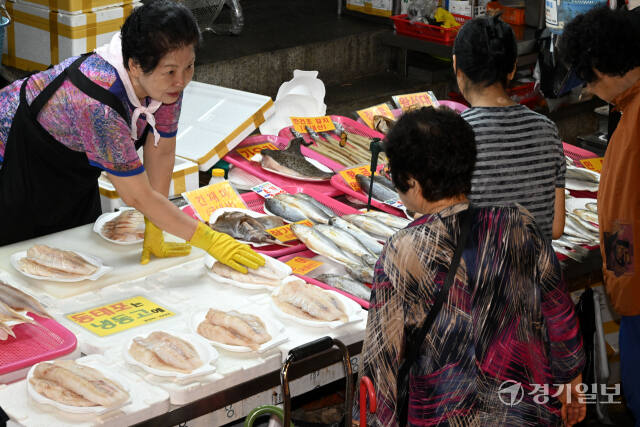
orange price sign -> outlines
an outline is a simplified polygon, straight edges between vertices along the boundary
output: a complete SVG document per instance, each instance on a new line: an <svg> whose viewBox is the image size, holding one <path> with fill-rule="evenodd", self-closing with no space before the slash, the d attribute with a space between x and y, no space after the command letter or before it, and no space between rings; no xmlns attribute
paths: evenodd
<svg viewBox="0 0 640 427"><path fill-rule="evenodd" d="M265 230L270 234L279 240L283 242L287 242L292 241L297 239L296 235L295 235L291 229L291 224L289 224L282 226ZM299 221L295 224L302 224L311 227L314 225L309 219L305 220Z"/></svg>
<svg viewBox="0 0 640 427"><path fill-rule="evenodd" d="M246 159L249 160L256 154L260 153L263 149L279 150L276 146L271 143L262 143L262 144L240 147L236 149L236 152Z"/></svg>
<svg viewBox="0 0 640 427"><path fill-rule="evenodd" d="M437 106L439 105L436 96L430 91L422 92L402 95L392 96L392 98L395 104L404 111L407 111L413 108L420 107Z"/></svg>
<svg viewBox="0 0 640 427"><path fill-rule="evenodd" d="M330 117L328 116L324 116L320 117L290 117L293 125L294 129L300 133L307 133L306 127L308 126L316 132L325 132L335 130L335 127Z"/></svg>
<svg viewBox="0 0 640 427"><path fill-rule="evenodd" d="M206 186L198 189L183 193L182 196L188 201L195 211L198 216L204 221L208 222L210 217L211 213L220 208L227 207L231 207L247 209L246 205L232 186L226 181Z"/></svg>
<svg viewBox="0 0 640 427"><path fill-rule="evenodd" d="M305 275L315 269L323 265L323 263L312 259L301 257L295 257L285 263L292 268L294 274Z"/></svg>
<svg viewBox="0 0 640 427"><path fill-rule="evenodd" d="M358 167L352 168L341 171L339 173L347 184L355 191L360 191L361 189L356 179L356 175L360 175L371 176L371 172L370 171L369 166L360 166Z"/></svg>
<svg viewBox="0 0 640 427"><path fill-rule="evenodd" d="M381 104L357 111L357 113L367 126L373 129L373 117L377 115L383 116L391 119L395 119L395 118L387 103Z"/></svg>
<svg viewBox="0 0 640 427"><path fill-rule="evenodd" d="M596 158L584 159L580 160L580 161L583 166L588 169L596 172L601 173L603 162L603 157L600 157Z"/></svg>

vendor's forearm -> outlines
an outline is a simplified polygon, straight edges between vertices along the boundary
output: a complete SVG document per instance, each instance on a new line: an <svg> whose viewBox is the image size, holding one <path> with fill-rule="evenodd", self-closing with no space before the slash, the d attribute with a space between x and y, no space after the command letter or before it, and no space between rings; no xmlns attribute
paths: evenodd
<svg viewBox="0 0 640 427"><path fill-rule="evenodd" d="M162 230L188 241L193 235L197 226L197 221L180 210L160 193L154 191L142 199L138 199L134 202L133 206L141 212Z"/></svg>
<svg viewBox="0 0 640 427"><path fill-rule="evenodd" d="M145 169L147 173L152 188L164 196L168 197L175 160L175 137L171 138L160 138L158 146L154 146L153 134L149 133L143 152Z"/></svg>

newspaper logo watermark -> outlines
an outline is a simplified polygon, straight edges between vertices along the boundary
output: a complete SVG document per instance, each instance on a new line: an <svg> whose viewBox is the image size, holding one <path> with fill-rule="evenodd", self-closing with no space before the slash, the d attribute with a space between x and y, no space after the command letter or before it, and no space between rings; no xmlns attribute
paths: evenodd
<svg viewBox="0 0 640 427"><path fill-rule="evenodd" d="M501 402L508 406L516 406L521 402L526 395L533 396L534 403L539 404L547 404L551 398L557 398L564 393L564 401L570 403L572 399L571 389L565 384L530 384L531 391L527 392L521 383L511 380L507 380L502 382L498 390L498 396ZM615 384L611 386L604 384L586 384L582 383L575 386L575 391L582 397L579 397L579 403L584 404L594 404L597 402L603 404L620 404L620 400L615 398L620 396L621 392L620 384Z"/></svg>
<svg viewBox="0 0 640 427"><path fill-rule="evenodd" d="M515 406L521 402L524 397L524 390L521 383L510 380L505 380L500 386L498 393L499 398L502 403L508 406Z"/></svg>

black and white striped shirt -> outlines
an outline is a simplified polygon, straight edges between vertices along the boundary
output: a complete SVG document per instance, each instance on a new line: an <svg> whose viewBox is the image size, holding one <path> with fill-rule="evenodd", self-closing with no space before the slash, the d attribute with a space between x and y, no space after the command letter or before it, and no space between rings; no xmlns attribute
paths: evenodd
<svg viewBox="0 0 640 427"><path fill-rule="evenodd" d="M566 168L563 149L556 125L548 118L521 105L504 107L474 107L463 112L462 117L474 128L477 150L477 160L472 179L472 190L469 200L477 206L503 206L518 203L531 212L543 234L551 240L554 212L555 188L564 188Z"/></svg>

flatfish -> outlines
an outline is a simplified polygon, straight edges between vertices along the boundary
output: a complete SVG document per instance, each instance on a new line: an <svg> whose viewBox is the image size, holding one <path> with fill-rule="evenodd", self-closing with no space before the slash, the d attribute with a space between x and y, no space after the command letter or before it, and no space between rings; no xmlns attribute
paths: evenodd
<svg viewBox="0 0 640 427"><path fill-rule="evenodd" d="M146 365L157 369L189 373L203 365L203 363L193 345L179 338L165 332L159 331L154 331L147 338L137 337L133 339L133 342L129 349L129 353L137 360Z"/></svg>
<svg viewBox="0 0 640 427"><path fill-rule="evenodd" d="M266 229L284 225L284 222L279 218L271 216L266 220L262 221L258 218L252 217L242 212L226 212L217 217L215 223L211 225L211 228L217 231L225 233L237 239L249 242L274 244L285 245L268 233Z"/></svg>
<svg viewBox="0 0 640 427"><path fill-rule="evenodd" d="M330 291L325 291L313 285L308 284L303 281L293 281L285 284L279 289L276 295L272 297L275 304L286 313L290 314L303 319L319 321L346 321L348 318L343 305L336 296L332 295Z"/></svg>
<svg viewBox="0 0 640 427"><path fill-rule="evenodd" d="M198 325L197 332L204 337L210 340L225 344L250 347L253 350L257 350L261 344L264 344L272 339L271 335L267 332L266 327L260 318L254 315L232 311L226 312L210 308L206 315L205 320Z"/></svg>
<svg viewBox="0 0 640 427"><path fill-rule="evenodd" d="M269 170L299 178L311 178L325 180L330 179L334 173L328 173L319 169L311 163L307 161L301 152L300 147L305 141L301 138L294 138L289 143L288 147L284 150L277 150L265 149L260 152L262 157L261 164L264 169Z"/></svg>

